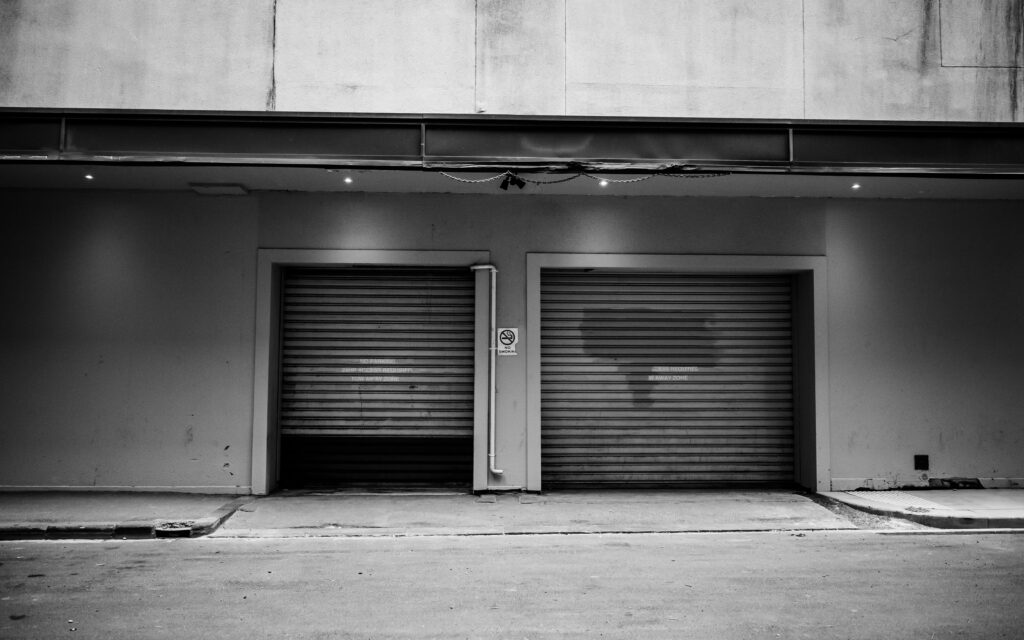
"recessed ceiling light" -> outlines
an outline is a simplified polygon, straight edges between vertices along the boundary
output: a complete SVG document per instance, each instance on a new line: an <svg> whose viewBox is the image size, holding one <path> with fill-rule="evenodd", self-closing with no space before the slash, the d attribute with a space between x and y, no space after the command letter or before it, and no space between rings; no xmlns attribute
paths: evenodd
<svg viewBox="0 0 1024 640"><path fill-rule="evenodd" d="M344 181L346 184L350 184L353 182L353 178L349 176L344 177Z"/></svg>
<svg viewBox="0 0 1024 640"><path fill-rule="evenodd" d="M861 188L861 185L858 183L853 183L850 189L857 190Z"/></svg>
<svg viewBox="0 0 1024 640"><path fill-rule="evenodd" d="M94 178L95 177L91 174L85 174L84 178L87 180L93 180Z"/></svg>
<svg viewBox="0 0 1024 640"><path fill-rule="evenodd" d="M604 179L603 179L599 181L599 185L602 187L607 187L609 183L608 180Z"/></svg>

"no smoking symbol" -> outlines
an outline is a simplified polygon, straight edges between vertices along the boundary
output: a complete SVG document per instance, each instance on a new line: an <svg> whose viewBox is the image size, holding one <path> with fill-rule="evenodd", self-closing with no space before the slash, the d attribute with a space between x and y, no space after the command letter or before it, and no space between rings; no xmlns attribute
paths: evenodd
<svg viewBox="0 0 1024 640"><path fill-rule="evenodd" d="M516 341L516 336L514 331L508 329L504 329L499 334L499 340L503 345L508 346L513 345Z"/></svg>

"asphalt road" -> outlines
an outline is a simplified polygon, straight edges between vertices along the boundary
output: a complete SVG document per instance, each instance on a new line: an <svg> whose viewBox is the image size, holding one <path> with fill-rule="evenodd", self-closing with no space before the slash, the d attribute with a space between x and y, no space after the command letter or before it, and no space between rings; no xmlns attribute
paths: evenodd
<svg viewBox="0 0 1024 640"><path fill-rule="evenodd" d="M0 550L0 638L632 638L1020 638L1024 627L1024 534L889 534L850 532L567 535L394 538L224 539L2 542Z"/></svg>

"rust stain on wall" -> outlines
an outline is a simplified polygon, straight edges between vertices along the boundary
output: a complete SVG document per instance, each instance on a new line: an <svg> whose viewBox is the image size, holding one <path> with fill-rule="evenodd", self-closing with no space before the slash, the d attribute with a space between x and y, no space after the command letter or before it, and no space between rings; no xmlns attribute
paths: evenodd
<svg viewBox="0 0 1024 640"><path fill-rule="evenodd" d="M952 0L942 0L940 7L941 17L943 66L951 67L1003 68L1024 66L1024 58L1022 50L1024 46L1024 0L981 0L969 3L963 3Z"/></svg>
<svg viewBox="0 0 1024 640"><path fill-rule="evenodd" d="M1021 68L1024 67L1024 0L1016 0L1012 8L1011 15L1007 21L1008 39L1012 43L1013 59L1017 68L1010 70L1009 79L1011 119L1018 121L1022 120L1020 97Z"/></svg>
<svg viewBox="0 0 1024 640"><path fill-rule="evenodd" d="M14 62L18 52L16 43L17 27L22 12L21 5L21 0L12 0L8 2L0 3L0 98L8 96L13 82L13 70L15 66Z"/></svg>
<svg viewBox="0 0 1024 640"><path fill-rule="evenodd" d="M266 101L266 110L271 111L276 110L276 68L277 46L277 26L278 4L277 0L273 0L271 11L269 44L270 50L270 73L269 86Z"/></svg>
<svg viewBox="0 0 1024 640"><path fill-rule="evenodd" d="M1012 19L1007 21L1007 28L1011 31L1010 36L1013 46L1014 59L1017 66L1024 66L1024 0L1016 0L1012 13Z"/></svg>
<svg viewBox="0 0 1024 640"><path fill-rule="evenodd" d="M921 29L922 33L921 46L918 57L918 64L923 73L929 66L929 60L933 69L941 65L941 54L939 38L939 10L937 6L937 0L924 0L922 8Z"/></svg>

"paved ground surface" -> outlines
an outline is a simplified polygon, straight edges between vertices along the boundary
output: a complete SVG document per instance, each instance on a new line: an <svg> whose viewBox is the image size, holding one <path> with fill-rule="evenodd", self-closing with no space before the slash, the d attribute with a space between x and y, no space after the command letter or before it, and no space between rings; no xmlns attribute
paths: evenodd
<svg viewBox="0 0 1024 640"><path fill-rule="evenodd" d="M103 523L108 522L170 520L187 520L205 517L233 498L220 495L161 493L59 492L14 492L0 494L0 524L14 524Z"/></svg>
<svg viewBox="0 0 1024 640"><path fill-rule="evenodd" d="M244 505L212 535L220 537L313 536L374 536L535 534L542 533L680 532L689 531L854 529L856 525L802 495L778 491L693 491L664 493L643 492L557 493L541 495L438 495L338 494L270 496Z"/></svg>
<svg viewBox="0 0 1024 640"><path fill-rule="evenodd" d="M0 539L103 537L151 537L155 535L202 535L215 529L241 505L253 498L203 494L110 492L0 492Z"/></svg>
<svg viewBox="0 0 1024 640"><path fill-rule="evenodd" d="M1024 527L1024 490L960 490L839 492L820 494L774 491L600 492L484 495L419 493L408 495L389 493L298 493L263 497L174 494L65 492L61 493L0 493L0 539L105 537L112 538L170 535L200 536L215 531L219 537L330 536L499 535L550 533L672 532L750 530L887 529Z"/></svg>
<svg viewBox="0 0 1024 640"><path fill-rule="evenodd" d="M1000 528L1024 526L1024 489L972 489L962 490L937 490L869 491L827 492L822 495L874 513L897 516L938 528Z"/></svg>
<svg viewBox="0 0 1024 640"><path fill-rule="evenodd" d="M921 535L898 531L885 534L853 530L682 534L635 534L248 539L207 537L189 540L13 541L0 543L0 637L7 639L66 638L476 638L722 638L843 638L1020 638L1024 622L1024 535L929 532Z"/></svg>

